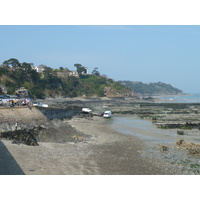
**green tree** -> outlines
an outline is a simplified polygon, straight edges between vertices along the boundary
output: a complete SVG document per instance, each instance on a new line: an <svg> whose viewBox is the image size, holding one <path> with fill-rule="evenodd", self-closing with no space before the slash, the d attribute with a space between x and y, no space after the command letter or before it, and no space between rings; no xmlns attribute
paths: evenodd
<svg viewBox="0 0 200 200"><path fill-rule="evenodd" d="M76 88L78 87L79 83L79 79L77 77L71 76L70 76L68 80L68 86L71 91Z"/></svg>
<svg viewBox="0 0 200 200"><path fill-rule="evenodd" d="M6 65L2 65L0 68L0 75L6 74L9 75L10 73L10 72L9 68L10 70L9 66Z"/></svg>
<svg viewBox="0 0 200 200"><path fill-rule="evenodd" d="M94 68L94 70L92 72L93 75L100 76L100 71L99 73L98 68Z"/></svg>
<svg viewBox="0 0 200 200"><path fill-rule="evenodd" d="M15 94L15 90L17 89L15 84L11 82L10 81L7 85L6 83L7 93L10 94Z"/></svg>
<svg viewBox="0 0 200 200"><path fill-rule="evenodd" d="M6 65L10 67L16 68L21 67L21 65L18 60L14 58L10 58L10 59L3 62L3 65Z"/></svg>
<svg viewBox="0 0 200 200"><path fill-rule="evenodd" d="M75 66L74 67L78 68L77 69L83 65L77 63L73 65Z"/></svg>
<svg viewBox="0 0 200 200"><path fill-rule="evenodd" d="M81 74L86 74L87 72L87 71L85 67L79 67L78 66L77 71L80 77L81 76L83 75Z"/></svg>
<svg viewBox="0 0 200 200"><path fill-rule="evenodd" d="M105 85L101 85L97 90L97 96L102 97L104 96L104 91Z"/></svg>
<svg viewBox="0 0 200 200"><path fill-rule="evenodd" d="M25 72L29 73L32 69L31 65L25 62L23 62L21 68L22 66L22 68Z"/></svg>

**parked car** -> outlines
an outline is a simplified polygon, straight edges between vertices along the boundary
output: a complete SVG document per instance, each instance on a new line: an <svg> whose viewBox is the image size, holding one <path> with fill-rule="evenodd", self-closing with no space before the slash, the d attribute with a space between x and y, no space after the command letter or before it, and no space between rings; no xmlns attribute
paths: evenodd
<svg viewBox="0 0 200 200"><path fill-rule="evenodd" d="M112 114L112 112L110 111L105 111L103 115L104 118L111 118Z"/></svg>
<svg viewBox="0 0 200 200"><path fill-rule="evenodd" d="M102 112L98 113L99 118L100 117L103 117L104 113L105 112Z"/></svg>
<svg viewBox="0 0 200 200"><path fill-rule="evenodd" d="M46 104L41 103L43 102L33 102L33 106L44 107L48 107L48 105Z"/></svg>
<svg viewBox="0 0 200 200"><path fill-rule="evenodd" d="M33 102L33 106L38 106L38 102Z"/></svg>

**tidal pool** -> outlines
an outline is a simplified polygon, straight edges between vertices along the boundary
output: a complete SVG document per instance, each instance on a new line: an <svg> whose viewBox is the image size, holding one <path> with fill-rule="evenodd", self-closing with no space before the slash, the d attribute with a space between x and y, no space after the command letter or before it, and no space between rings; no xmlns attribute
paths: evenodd
<svg viewBox="0 0 200 200"><path fill-rule="evenodd" d="M123 134L131 135L139 137L145 140L149 140L160 143L174 143L178 138L177 134L177 130L173 129L160 129L155 126L151 121L152 120L140 119L134 116L113 116L113 120L110 121L112 128L117 131Z"/></svg>

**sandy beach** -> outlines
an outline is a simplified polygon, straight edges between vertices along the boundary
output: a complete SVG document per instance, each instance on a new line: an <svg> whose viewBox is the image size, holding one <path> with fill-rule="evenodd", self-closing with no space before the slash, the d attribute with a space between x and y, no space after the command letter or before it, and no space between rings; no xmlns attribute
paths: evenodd
<svg viewBox="0 0 200 200"><path fill-rule="evenodd" d="M148 148L142 140L134 136L123 135L112 129L109 124L105 123L105 119L98 117L93 117L92 120L75 117L66 122L79 131L92 136L90 140L84 140L80 142L53 143L51 142L39 142L39 146L29 146L22 144L13 144L8 140L1 140L1 150L4 156L4 157L0 162L3 167L0 170L0 174L12 174L41 175L146 175L181 174L181 172L161 159L155 156L144 157L141 152L148 151Z"/></svg>

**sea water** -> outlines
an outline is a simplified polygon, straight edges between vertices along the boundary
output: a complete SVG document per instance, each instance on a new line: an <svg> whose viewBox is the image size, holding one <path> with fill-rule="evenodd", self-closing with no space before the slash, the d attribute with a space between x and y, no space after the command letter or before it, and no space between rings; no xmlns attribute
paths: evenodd
<svg viewBox="0 0 200 200"><path fill-rule="evenodd" d="M160 97L160 99L166 101L164 102L175 103L200 103L200 94L186 94L184 95L176 95L172 96L174 95Z"/></svg>
<svg viewBox="0 0 200 200"><path fill-rule="evenodd" d="M157 128L155 124L153 124L151 120L149 120L141 119L133 115L125 115L117 116L113 115L112 122L112 128L123 134L133 135L144 139L145 140L149 141L149 140L160 143L174 143L176 140L181 139L179 135L177 135L177 130L175 129L163 129ZM159 97L163 98L164 102L173 103L200 103L200 94L188 94L184 95L166 96ZM199 135L189 139L194 139L195 142L199 139Z"/></svg>

